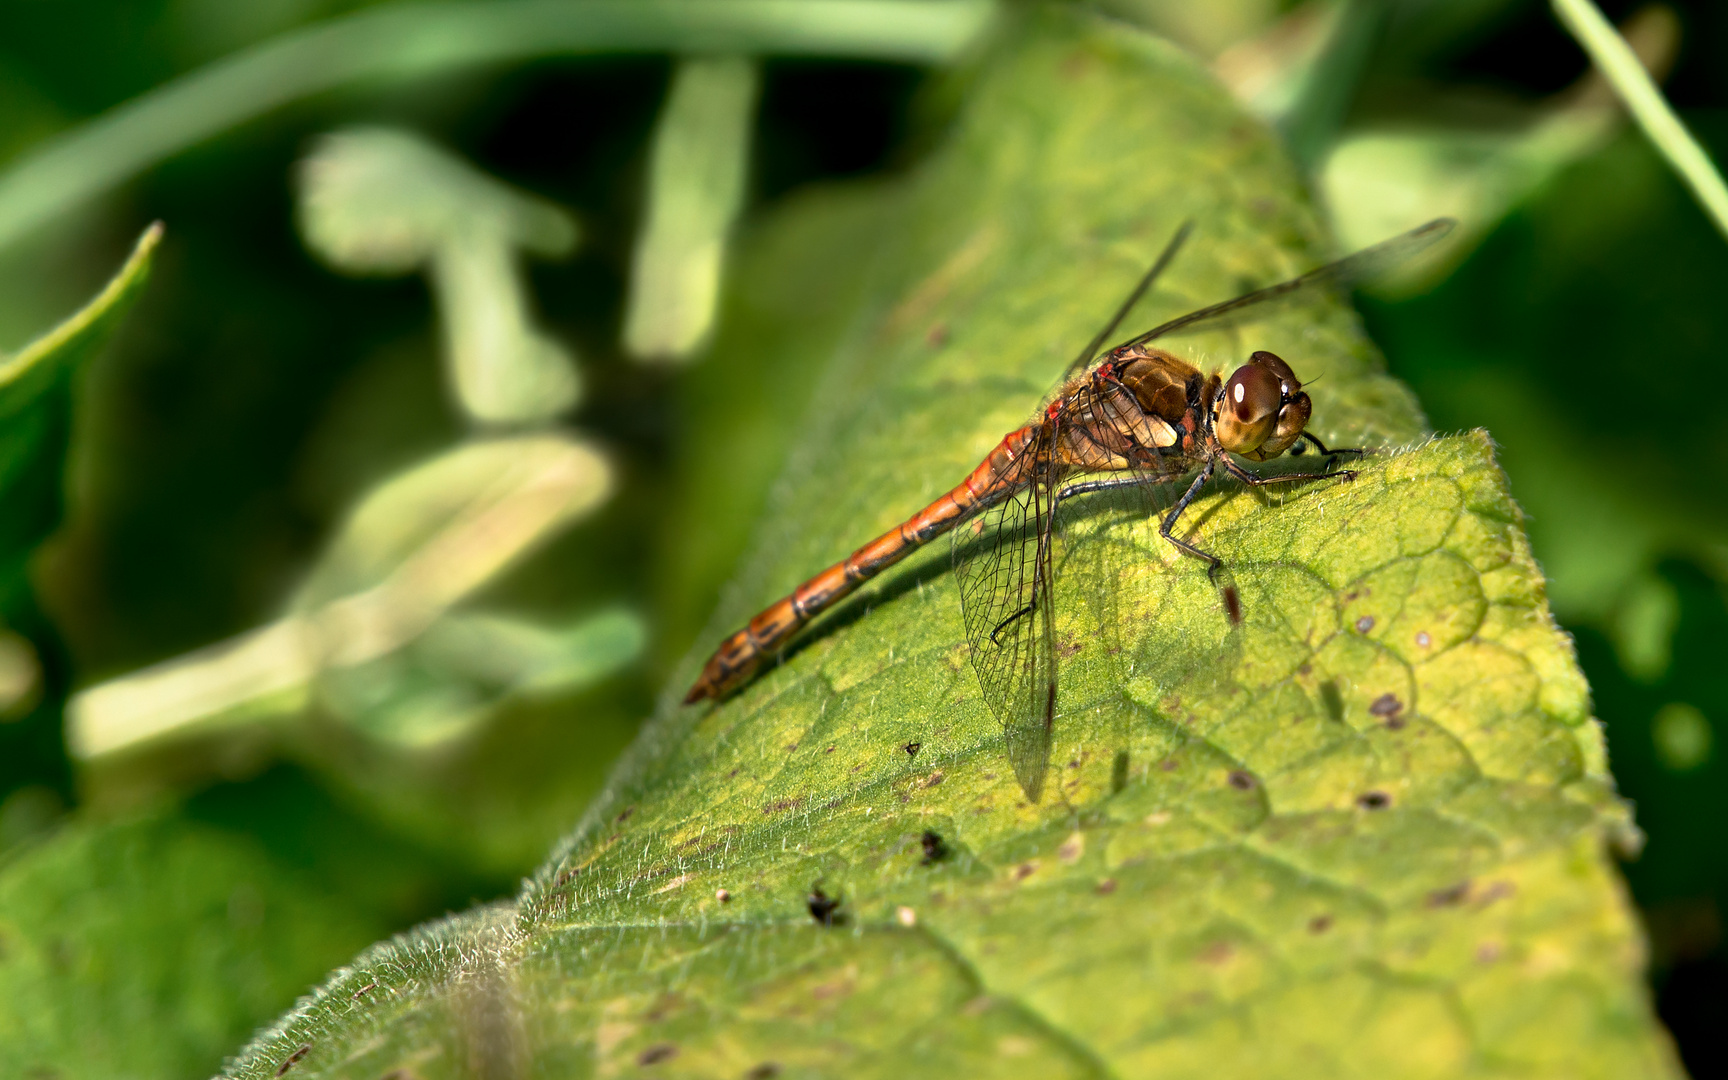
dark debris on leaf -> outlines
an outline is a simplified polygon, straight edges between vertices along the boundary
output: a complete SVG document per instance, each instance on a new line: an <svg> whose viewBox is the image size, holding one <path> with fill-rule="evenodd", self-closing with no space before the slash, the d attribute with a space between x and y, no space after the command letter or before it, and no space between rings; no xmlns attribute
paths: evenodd
<svg viewBox="0 0 1728 1080"><path fill-rule="evenodd" d="M920 837L920 842L923 853L922 864L927 865L947 859L949 850L941 835L932 830L925 830Z"/></svg>
<svg viewBox="0 0 1728 1080"><path fill-rule="evenodd" d="M1396 716L1404 709L1403 704L1394 693L1389 692L1381 695L1374 700L1369 707L1369 712L1373 715L1384 718Z"/></svg>
<svg viewBox="0 0 1728 1080"><path fill-rule="evenodd" d="M810 914L816 922L829 927L843 924L845 917L837 910L843 905L843 898L839 896L829 897L820 886L813 886L807 899L807 907Z"/></svg>
<svg viewBox="0 0 1728 1080"><path fill-rule="evenodd" d="M303 1044L290 1054L278 1067L273 1075L278 1078L282 1077L286 1074L312 1050L311 1044Z"/></svg>
<svg viewBox="0 0 1728 1080"><path fill-rule="evenodd" d="M1468 896L1472 884L1468 878L1456 884L1429 893L1426 902L1428 907L1433 908L1450 907L1462 904Z"/></svg>

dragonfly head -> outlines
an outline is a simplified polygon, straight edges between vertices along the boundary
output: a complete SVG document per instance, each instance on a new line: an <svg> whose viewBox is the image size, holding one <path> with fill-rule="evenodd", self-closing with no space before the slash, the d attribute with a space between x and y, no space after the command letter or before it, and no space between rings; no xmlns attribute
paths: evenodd
<svg viewBox="0 0 1728 1080"><path fill-rule="evenodd" d="M1249 363L1237 369L1225 384L1217 402L1214 423L1216 437L1225 450L1259 461L1269 460L1283 454L1300 436L1311 415L1313 403L1288 365L1272 352L1258 351L1251 355Z"/></svg>

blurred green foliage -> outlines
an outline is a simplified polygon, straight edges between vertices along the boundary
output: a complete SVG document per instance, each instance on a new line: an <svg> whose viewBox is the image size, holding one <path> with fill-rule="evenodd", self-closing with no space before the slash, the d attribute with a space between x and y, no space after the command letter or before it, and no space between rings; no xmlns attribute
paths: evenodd
<svg viewBox="0 0 1728 1080"><path fill-rule="evenodd" d="M868 278L847 253L883 224L868 195L830 192L823 275L798 269L798 236L753 231L756 219L837 177L900 172L939 144L956 104L945 90L920 95L926 66L763 55L741 265L720 331L764 343L676 373L635 364L619 346L670 58L658 52L499 63L326 89L181 149L115 192L0 248L0 346L27 342L97 291L147 220L168 222L149 288L114 344L62 398L54 440L71 435L68 518L1 613L41 666L39 693L0 717L0 895L9 912L49 912L57 895L91 897L75 913L121 962L138 936L210 943L202 961L162 970L140 960L130 990L73 953L41 953L69 1000L132 1002L139 1020L98 1046L44 1033L69 1075L200 1075L361 942L510 890L589 803L678 660L699 641L781 473L820 373L815 364L775 361L831 336ZM1481 243L1439 287L1416 299L1364 299L1368 326L1439 431L1486 425L1497 440L1559 616L1576 637L1619 783L1649 840L1625 871L1652 929L1657 991L1694 1072L1722 1059L1705 1021L1728 999L1721 918L1728 904L1728 847L1720 837L1728 689L1716 658L1728 636L1728 533L1722 462L1728 429L1708 396L1728 334L1728 249L1637 133L1602 131L1512 162L1501 153L1580 85L1586 64L1539 2L1354 4L1112 0L1103 7L1178 39L1239 90L1255 84L1326 190L1327 148L1390 132L1438 163L1423 199L1462 198ZM418 280L344 280L311 258L297 232L293 170L316 136L360 123L412 129L490 174L573 211L583 240L569 260L532 265L522 279L537 325L580 357L584 401L566 423L605 447L617 481L609 501L471 595L473 610L558 629L611 610L647 619L646 656L603 682L547 696L507 697L474 733L432 754L402 755L314 706L285 728L175 743L76 781L59 731L65 693L209 646L278 619L352 510L383 480L459 446L473 429L440 375L440 311ZM372 5L318 0L233 4L213 0L79 1L0 8L0 163L204 65ZM1709 146L1728 149L1728 16L1704 2L1682 5L1667 89ZM30 511L8 496L7 519L43 532L58 518L59 468L44 458L28 477ZM425 664L411 655L384 683L424 687ZM1332 206L1340 234L1385 206ZM210 995L238 966L250 969L243 993ZM265 947L256 926L280 927L293 955ZM1302 67L1300 44L1352 62ZM1333 8L1354 18L1341 38L1322 33ZM281 905L246 899L281 882ZM1410 223L1455 206L1412 205Z"/></svg>

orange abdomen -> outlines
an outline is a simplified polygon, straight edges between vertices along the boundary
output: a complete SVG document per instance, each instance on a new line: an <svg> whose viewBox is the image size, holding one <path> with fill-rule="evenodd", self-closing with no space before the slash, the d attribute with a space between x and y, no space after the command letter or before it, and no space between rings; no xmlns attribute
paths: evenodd
<svg viewBox="0 0 1728 1080"><path fill-rule="evenodd" d="M800 628L863 584L970 515L995 503L1024 487L1031 477L1023 451L1040 434L1041 425L1029 425L1008 434L962 482L901 524L854 551L848 558L827 568L754 617L745 627L727 638L710 658L684 700L688 703L721 697L742 685L759 669L764 659L778 651Z"/></svg>

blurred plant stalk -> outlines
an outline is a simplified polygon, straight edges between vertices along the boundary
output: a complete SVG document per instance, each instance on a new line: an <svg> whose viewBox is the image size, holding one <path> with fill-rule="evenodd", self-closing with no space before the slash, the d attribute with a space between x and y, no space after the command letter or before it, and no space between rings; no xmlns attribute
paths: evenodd
<svg viewBox="0 0 1728 1080"><path fill-rule="evenodd" d="M283 106L345 86L384 84L545 57L633 52L717 54L845 56L918 63L946 63L980 37L997 9L990 0L545 0L505 0L501 2L403 3L377 6L282 34L164 84L34 148L0 171L0 246L6 245L181 151Z"/></svg>
<svg viewBox="0 0 1728 1080"><path fill-rule="evenodd" d="M367 664L401 649L439 623L456 603L499 574L544 539L598 508L612 490L611 470L598 452L571 435L545 434L473 442L383 483L363 500L323 558L288 616L245 635L81 692L67 707L67 740L73 756L88 763L179 734L207 734L222 727L251 726L263 719L295 715L311 704L321 675ZM535 655L515 674L543 685L549 661ZM529 653L544 644L527 623L520 629ZM640 639L640 627L620 627L613 617L614 638ZM633 650L612 650L626 661Z"/></svg>
<svg viewBox="0 0 1728 1080"><path fill-rule="evenodd" d="M554 627L495 614L451 610L540 544L600 507L613 491L612 469L598 451L576 434L548 429L581 393L572 356L533 323L518 254L562 255L576 244L576 224L562 208L507 186L411 132L363 127L321 138L299 168L300 224L307 245L337 271L359 275L427 274L436 302L450 387L459 406L481 430L508 425L522 434L477 437L410 468L367 492L309 574L284 618L240 637L82 692L67 705L67 746L87 766L125 760L135 751L189 737L230 736L237 747L271 724L322 714L378 744L412 754L471 734L511 696L569 691L603 678L636 658L647 635L636 613L612 608ZM136 780L122 767L107 771L123 787Z"/></svg>
<svg viewBox="0 0 1728 1080"><path fill-rule="evenodd" d="M1728 186L1710 158L1667 103L1636 46L1617 32L1591 0L1552 0L1556 15L1590 56L1598 72L1605 78L1654 146L1682 178L1724 236L1728 238Z"/></svg>
<svg viewBox="0 0 1728 1080"><path fill-rule="evenodd" d="M1320 166L1319 182L1345 248L1377 235L1388 225L1439 211L1463 221L1462 241L1452 246L1443 262L1415 267L1412 275L1392 278L1375 292L1390 299L1420 290L1451 270L1514 209L1566 168L1604 147L1626 119L1607 83L1594 70L1545 103L1522 113L1509 113L1504 129L1412 125L1357 131L1340 140ZM1665 74L1679 51L1679 23L1671 9L1654 5L1640 10L1626 23L1626 33L1645 66Z"/></svg>
<svg viewBox="0 0 1728 1080"><path fill-rule="evenodd" d="M635 251L624 333L625 350L648 362L689 359L705 344L713 329L727 238L742 208L760 74L754 60L741 57L696 58L680 60L655 131L650 168L646 220Z"/></svg>
<svg viewBox="0 0 1728 1080"><path fill-rule="evenodd" d="M1448 116L1444 99L1436 95L1430 117L1409 109L1407 118L1352 130L1342 128L1344 115L1373 45L1380 6L1358 0L1310 0L1254 35L1221 51L1212 66L1245 106L1284 133L1298 159L1308 163L1330 213L1341 249L1350 250L1440 213L1462 222L1456 242L1376 283L1371 291L1388 299L1421 291L1452 270L1509 212L1565 168L1603 147L1624 120L1609 83L1594 70L1567 90L1534 107L1498 102L1499 122L1489 126ZM1679 45L1679 22L1670 8L1650 5L1634 14L1623 27L1630 54L1659 79L1671 66Z"/></svg>
<svg viewBox="0 0 1728 1080"><path fill-rule="evenodd" d="M533 326L517 260L518 252L546 257L566 256L577 244L577 224L561 207L506 186L412 132L363 127L324 136L300 165L300 227L309 247L335 269L351 274L393 276L422 270L434 289L443 329L449 376L456 400L471 418L485 425L543 424L574 406L581 392L572 356L563 346Z"/></svg>

